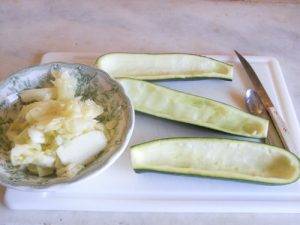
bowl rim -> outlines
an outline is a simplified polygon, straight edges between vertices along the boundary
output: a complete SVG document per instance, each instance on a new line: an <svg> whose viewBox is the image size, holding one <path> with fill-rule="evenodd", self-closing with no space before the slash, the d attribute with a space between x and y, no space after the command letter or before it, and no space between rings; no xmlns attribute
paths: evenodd
<svg viewBox="0 0 300 225"><path fill-rule="evenodd" d="M96 168L93 170L89 171L81 177L82 176L76 176L67 180L58 181L57 183L47 184L35 184L29 185L17 184L13 185L5 182L0 178L0 185L5 186L3 187L19 190L37 190L45 191L45 189L52 189L64 187L64 186L89 179L101 173L111 166L124 152L128 146L130 140L132 135L135 122L135 115L132 103L121 84L117 82L117 80L113 78L106 72L97 68L88 65L77 63L72 63L64 62L56 61L58 62L53 62L25 67L9 74L4 80L0 81L0 90L11 81L9 80L16 78L24 76L24 72L25 73L32 71L38 68L50 68L55 65L77 67L84 67L90 70L93 70L104 75L107 80L115 85L117 85L122 97L124 101L126 101L128 112L128 123L126 127L125 136L121 144L111 156L103 164L100 168Z"/></svg>

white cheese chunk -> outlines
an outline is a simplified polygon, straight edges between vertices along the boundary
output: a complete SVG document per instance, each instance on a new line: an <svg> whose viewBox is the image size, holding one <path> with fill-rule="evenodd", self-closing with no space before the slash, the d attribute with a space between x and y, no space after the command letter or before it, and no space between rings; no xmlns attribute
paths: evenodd
<svg viewBox="0 0 300 225"><path fill-rule="evenodd" d="M52 156L45 153L32 145L16 145L11 151L10 158L11 156L11 161L14 166L19 165L36 164L34 165L45 167L53 167L55 161L55 157Z"/></svg>
<svg viewBox="0 0 300 225"><path fill-rule="evenodd" d="M89 159L96 155L106 146L107 142L107 140L103 132L99 131L93 131L86 133L77 137L66 143L60 146L57 150L57 154L62 163L62 164L67 165L72 163L77 164L83 164L83 165L89 161Z"/></svg>
<svg viewBox="0 0 300 225"><path fill-rule="evenodd" d="M45 143L45 138L44 133L34 128L29 128L28 131L28 135L30 138L32 143L40 144Z"/></svg>
<svg viewBox="0 0 300 225"><path fill-rule="evenodd" d="M54 99L56 96L56 92L55 88L39 88L41 89L36 89L26 90L22 91L22 92L20 95L22 101L28 103L26 102L41 101L46 101L52 99Z"/></svg>

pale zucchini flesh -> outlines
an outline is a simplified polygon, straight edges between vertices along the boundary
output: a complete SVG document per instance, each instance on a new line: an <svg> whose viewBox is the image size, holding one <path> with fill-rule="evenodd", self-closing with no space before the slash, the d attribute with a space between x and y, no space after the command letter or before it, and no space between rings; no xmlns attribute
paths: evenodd
<svg viewBox="0 0 300 225"><path fill-rule="evenodd" d="M299 160L294 154L279 148L273 146L251 142L224 139L204 138L172 138L157 140L133 146L130 150L132 165L136 172L150 171L177 174L239 180L273 184L286 184L294 182L298 179L300 174L300 165Z"/></svg>
<svg viewBox="0 0 300 225"><path fill-rule="evenodd" d="M145 80L177 79L194 78L216 78L228 80L232 80L233 72L233 66L207 57L189 54L140 54L118 53L112 53L101 56L97 59L96 64L97 68L103 70L113 77L116 78L131 78Z"/></svg>
<svg viewBox="0 0 300 225"><path fill-rule="evenodd" d="M183 122L200 126L232 134L249 137L258 138L264 138L267 136L268 128L268 121L244 112L234 107L205 98L188 94L170 89L143 81L124 78L118 80L123 86L133 105L135 110L156 116L176 121Z"/></svg>

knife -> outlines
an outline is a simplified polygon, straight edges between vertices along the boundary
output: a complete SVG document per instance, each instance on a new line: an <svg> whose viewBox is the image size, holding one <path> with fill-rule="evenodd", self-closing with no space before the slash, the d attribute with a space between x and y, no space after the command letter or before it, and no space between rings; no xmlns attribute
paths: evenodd
<svg viewBox="0 0 300 225"><path fill-rule="evenodd" d="M249 63L241 54L236 51L235 52L239 59L242 65L249 77L263 105L270 116L283 144L287 150L294 152L294 145L286 124L282 118L278 113L273 104L265 89L259 79L257 75Z"/></svg>

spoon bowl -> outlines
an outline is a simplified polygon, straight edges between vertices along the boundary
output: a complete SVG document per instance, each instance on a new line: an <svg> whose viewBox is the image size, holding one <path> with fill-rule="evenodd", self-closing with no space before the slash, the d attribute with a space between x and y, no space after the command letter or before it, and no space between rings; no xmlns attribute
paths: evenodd
<svg viewBox="0 0 300 225"><path fill-rule="evenodd" d="M250 113L255 114L253 115L258 115L258 116L262 114L264 110L263 104L262 103L256 91L252 89L247 89L246 93L245 98L246 105Z"/></svg>

